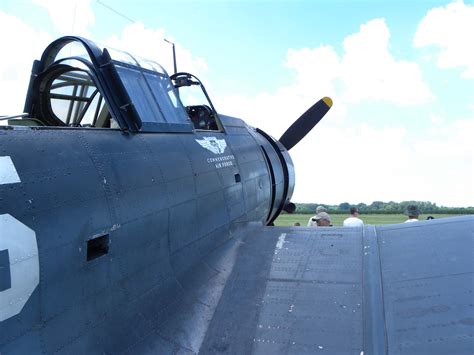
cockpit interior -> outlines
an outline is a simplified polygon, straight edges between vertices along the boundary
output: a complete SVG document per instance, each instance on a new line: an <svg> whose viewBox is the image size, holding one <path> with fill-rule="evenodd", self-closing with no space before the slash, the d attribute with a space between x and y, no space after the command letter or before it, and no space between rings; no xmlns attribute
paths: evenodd
<svg viewBox="0 0 474 355"><path fill-rule="evenodd" d="M224 131L218 115L201 81L190 73L176 73L170 77L158 63L133 56L128 53L98 46L94 42L77 37L64 37L49 46L43 54L42 58L34 63L23 115L0 117L10 125L121 129L146 132L190 132L194 130Z"/></svg>

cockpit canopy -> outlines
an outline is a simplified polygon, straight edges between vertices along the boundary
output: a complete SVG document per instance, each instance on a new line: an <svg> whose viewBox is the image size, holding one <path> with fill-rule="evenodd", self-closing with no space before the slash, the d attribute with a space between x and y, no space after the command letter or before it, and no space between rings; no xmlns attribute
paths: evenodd
<svg viewBox="0 0 474 355"><path fill-rule="evenodd" d="M185 107L178 91L180 85L175 85L166 72L158 63L137 57L125 52L109 48L103 49L93 42L79 37L63 37L53 42L46 48L40 61L35 61L25 106L25 110L29 117L47 126L61 126L107 128L119 128L131 131L158 132L190 132L194 129L216 130L221 132L222 128L217 114L203 86L197 79L207 101L203 104L195 104ZM205 125L199 126L194 118L197 111L207 112L210 121Z"/></svg>

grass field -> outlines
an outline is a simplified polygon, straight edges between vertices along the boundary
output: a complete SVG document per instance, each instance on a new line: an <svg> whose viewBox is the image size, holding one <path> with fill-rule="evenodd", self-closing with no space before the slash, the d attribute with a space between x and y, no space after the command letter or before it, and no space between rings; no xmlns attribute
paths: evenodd
<svg viewBox="0 0 474 355"><path fill-rule="evenodd" d="M358 217L363 220L365 224L379 225L384 224L391 224L404 222L407 218L404 214L362 214ZM275 226L293 226L295 222L299 222L302 226L306 226L309 219L313 215L305 214L281 214L275 222ZM332 214L331 217L333 226L342 226L344 219L348 217L348 215L342 214ZM451 217L456 216L451 214L429 214L436 219L440 218ZM425 220L428 214L419 216L419 220Z"/></svg>

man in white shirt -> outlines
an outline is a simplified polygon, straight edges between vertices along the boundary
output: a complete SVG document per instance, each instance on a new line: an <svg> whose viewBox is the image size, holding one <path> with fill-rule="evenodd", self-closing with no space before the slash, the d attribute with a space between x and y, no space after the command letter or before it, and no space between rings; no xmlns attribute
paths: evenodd
<svg viewBox="0 0 474 355"><path fill-rule="evenodd" d="M404 214L408 216L408 218L405 222L405 223L414 222L418 221L418 218L421 213L417 206L415 205L408 205L406 210Z"/></svg>
<svg viewBox="0 0 474 355"><path fill-rule="evenodd" d="M320 205L316 209L316 215L311 217L308 222L307 225L308 227L313 226L317 226L316 219L317 215L321 212L326 212L326 211L325 207Z"/></svg>
<svg viewBox="0 0 474 355"><path fill-rule="evenodd" d="M343 225L345 227L362 227L364 224L362 220L357 217L358 215L358 211L356 207L351 207L350 210L350 217L344 220Z"/></svg>

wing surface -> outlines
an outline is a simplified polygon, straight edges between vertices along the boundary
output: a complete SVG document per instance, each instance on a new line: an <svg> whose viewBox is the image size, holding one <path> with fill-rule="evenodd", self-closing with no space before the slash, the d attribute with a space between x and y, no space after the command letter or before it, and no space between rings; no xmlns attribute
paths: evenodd
<svg viewBox="0 0 474 355"><path fill-rule="evenodd" d="M236 257L235 262L200 347L200 353L311 354L322 352L332 354L448 354L472 354L474 350L473 336L474 320L473 294L474 284L474 217L470 216L376 227L352 228L263 227L254 230L244 238Z"/></svg>
<svg viewBox="0 0 474 355"><path fill-rule="evenodd" d="M386 338L384 346L393 354L474 354L474 220L471 216L436 220L398 225L383 226L375 228L380 261L382 294L381 300L385 317L385 326Z"/></svg>

